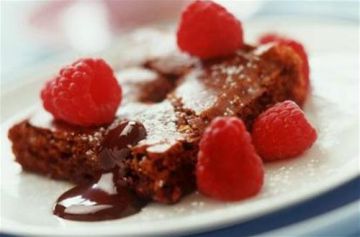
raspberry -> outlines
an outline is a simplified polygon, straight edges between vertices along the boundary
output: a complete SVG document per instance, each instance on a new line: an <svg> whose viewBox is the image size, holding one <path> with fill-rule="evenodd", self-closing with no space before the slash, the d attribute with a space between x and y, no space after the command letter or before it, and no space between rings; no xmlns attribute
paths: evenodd
<svg viewBox="0 0 360 237"><path fill-rule="evenodd" d="M182 14L177 34L177 42L180 49L185 52L203 59L216 58L216 57L225 56L233 53L243 45L243 32L241 23L230 13L223 7L211 1L200 1L198 0L189 5Z"/></svg>
<svg viewBox="0 0 360 237"><path fill-rule="evenodd" d="M200 142L200 150L198 157L196 168L196 174L198 190L204 194L217 199L228 201L234 201L246 198L254 195L258 193L262 187L264 176L264 172L261 159L257 154L251 142L251 136L246 130L245 126L242 120L234 117L221 117L215 119L206 130Z"/></svg>
<svg viewBox="0 0 360 237"><path fill-rule="evenodd" d="M253 141L258 153L265 161L269 161L290 158L297 156L303 153L306 149L310 148L317 138L317 134L315 130L306 118L302 110L292 101L284 101L273 106L258 116L254 123L252 133Z"/></svg>
<svg viewBox="0 0 360 237"><path fill-rule="evenodd" d="M92 126L110 123L114 118L117 109L120 103L122 94L122 90L115 77L113 71L107 63L101 59L81 59L70 65L63 68L56 77L47 83L41 92L41 96L43 103L45 109L53 115L55 119L59 119L74 125L87 126Z"/></svg>
<svg viewBox="0 0 360 237"><path fill-rule="evenodd" d="M305 86L307 89L309 85L309 76L310 70L307 53L306 52L302 44L299 42L295 40L277 35L269 33L262 36L259 40L259 44L264 44L272 42L276 42L278 43L287 45L293 49L299 56L302 60L303 64L303 68L302 71L306 81Z"/></svg>

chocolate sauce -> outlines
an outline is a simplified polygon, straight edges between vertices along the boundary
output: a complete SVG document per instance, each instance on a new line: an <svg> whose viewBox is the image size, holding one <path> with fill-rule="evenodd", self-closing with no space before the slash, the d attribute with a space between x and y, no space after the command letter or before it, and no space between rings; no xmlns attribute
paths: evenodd
<svg viewBox="0 0 360 237"><path fill-rule="evenodd" d="M67 191L59 197L53 210L54 214L65 219L81 221L97 221L121 218L134 214L140 211L145 204L145 202L136 197L137 196L126 188L116 186L116 175L117 171L102 174L98 181L88 185L79 185Z"/></svg>
<svg viewBox="0 0 360 237"><path fill-rule="evenodd" d="M125 159L129 157L131 153L130 146L136 145L138 142L146 137L146 131L144 127L141 123L133 121L122 121L115 126L110 127L103 141L99 156L102 166L105 171L96 182L86 185L79 185L67 191L58 198L53 210L54 214L65 219L81 221L97 221L121 218L134 214L140 211L145 204L143 200L139 199L135 194L126 188L116 185L119 178L119 169L123 169Z"/></svg>
<svg viewBox="0 0 360 237"><path fill-rule="evenodd" d="M135 145L146 137L146 130L142 123L134 121L122 121L112 128L110 128L105 137L99 154L100 161L103 169L108 170L113 168L117 166L118 167L122 168L124 164L125 159L129 156L131 151L129 147Z"/></svg>

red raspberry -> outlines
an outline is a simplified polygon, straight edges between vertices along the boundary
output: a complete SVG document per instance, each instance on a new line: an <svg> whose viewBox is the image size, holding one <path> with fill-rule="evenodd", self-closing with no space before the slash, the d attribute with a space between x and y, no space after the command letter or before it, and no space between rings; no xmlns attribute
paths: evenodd
<svg viewBox="0 0 360 237"><path fill-rule="evenodd" d="M243 45L243 32L241 23L230 13L223 7L211 1L200 1L198 0L189 5L182 14L182 15L177 34L177 42L180 49L192 55L205 59L229 55L233 53Z"/></svg>
<svg viewBox="0 0 360 237"><path fill-rule="evenodd" d="M282 44L288 45L290 47L296 52L297 52L300 58L302 59L303 63L303 74L306 80L305 87L308 88L309 84L309 76L310 70L307 53L306 53L305 49L301 43L295 40L288 38L280 36L276 34L269 33L262 36L259 40L259 44L264 44L272 42L276 42Z"/></svg>
<svg viewBox="0 0 360 237"><path fill-rule="evenodd" d="M302 110L292 101L285 101L275 105L259 115L254 124L252 133L253 141L258 153L265 161L269 161L290 158L297 156L304 152L306 149L310 148L317 138L317 134L315 130L306 118Z"/></svg>
<svg viewBox="0 0 360 237"><path fill-rule="evenodd" d="M196 174L198 190L204 194L217 199L228 201L234 201L246 198L256 194L260 191L263 183L264 173L263 167L261 159L257 154L251 142L251 136L246 130L245 126L242 120L234 117L223 117L216 118L206 130L200 142L200 150L198 157L196 168Z"/></svg>
<svg viewBox="0 0 360 237"><path fill-rule="evenodd" d="M74 125L89 126L100 125L110 123L114 118L117 109L121 101L122 91L114 75L113 71L107 63L101 59L81 59L71 65L64 67L56 77L45 85L41 92L41 97L43 101L44 108L52 114L55 119L62 120Z"/></svg>

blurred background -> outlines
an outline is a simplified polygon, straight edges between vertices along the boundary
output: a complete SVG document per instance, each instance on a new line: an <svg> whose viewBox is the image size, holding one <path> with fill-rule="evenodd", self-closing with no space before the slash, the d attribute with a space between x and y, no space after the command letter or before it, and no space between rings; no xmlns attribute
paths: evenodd
<svg viewBox="0 0 360 237"><path fill-rule="evenodd" d="M1 0L1 83L7 82L13 78L14 73L21 69L29 67L69 55L80 55L99 54L114 46L121 35L133 28L156 22L175 22L182 9L189 0L102 0L98 1L76 0L37 1ZM225 6L245 22L252 21L273 16L301 16L306 19L322 18L335 19L352 24L358 24L359 18L359 5L358 0L332 1L321 0L315 1L281 0L216 0ZM273 31L277 29L265 29Z"/></svg>

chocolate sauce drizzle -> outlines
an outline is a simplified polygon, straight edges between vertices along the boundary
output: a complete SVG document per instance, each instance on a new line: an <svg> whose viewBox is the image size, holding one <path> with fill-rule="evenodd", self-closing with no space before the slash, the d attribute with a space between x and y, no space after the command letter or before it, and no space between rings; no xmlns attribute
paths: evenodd
<svg viewBox="0 0 360 237"><path fill-rule="evenodd" d="M97 221L115 219L125 217L139 212L146 202L137 197L133 192L124 187L117 185L119 170L123 169L124 162L131 154L130 146L135 145L146 137L146 130L142 123L134 121L121 121L115 126L110 127L103 142L100 150L99 157L104 172L97 181L86 185L79 185L67 191L58 198L53 210L54 214L65 219L81 221Z"/></svg>

